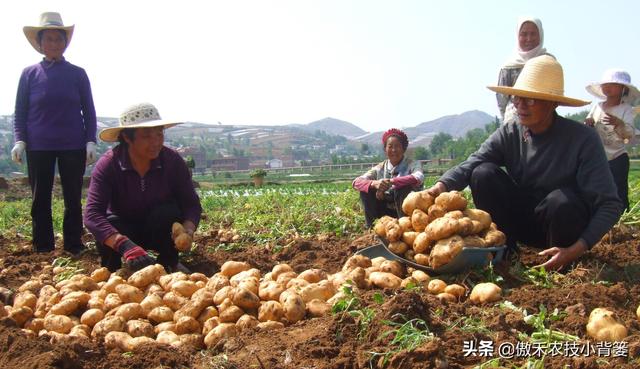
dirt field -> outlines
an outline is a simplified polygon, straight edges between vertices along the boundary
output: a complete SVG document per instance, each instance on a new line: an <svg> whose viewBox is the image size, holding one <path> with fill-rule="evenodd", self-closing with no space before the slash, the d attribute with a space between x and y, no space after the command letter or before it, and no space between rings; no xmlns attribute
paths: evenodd
<svg viewBox="0 0 640 369"><path fill-rule="evenodd" d="M492 358L498 357L497 348L503 342L519 343L518 332L531 333L534 328L524 323L522 313L489 305L478 307L469 302L443 303L425 291L365 291L362 300L375 311L376 317L364 334L358 336L357 321L350 316L336 315L304 320L280 330L264 332L244 331L237 337L220 342L214 349L194 352L162 346L149 346L140 352L128 353L105 349L102 343L80 341L53 345L43 338L27 338L8 317L0 322L0 367L8 369L49 368L197 368L300 368L335 369L383 367L380 356L372 358L372 352L383 353L390 351L392 335L381 336L389 328L383 320L396 321L401 314L405 319L419 318L425 321L435 337L412 351L389 354L384 368L471 368ZM595 307L607 307L614 310L628 330L626 357L613 358L594 353L572 357L547 357L545 368L637 368L640 364L635 358L640 355L640 326L635 311L639 303L640 255L638 251L639 243L632 232L626 231L595 247L575 269L558 278L555 288L542 288L505 275L504 299L532 313L537 312L540 304L567 312L567 317L551 324L551 328L586 339L586 325L589 312ZM278 253L255 247L233 252L209 252L218 243L214 237L197 237L198 251L184 263L194 271L211 276L225 260L246 261L266 273L277 263L286 262L297 272L312 267L335 273L353 252L375 241L372 235L364 234L350 241L325 238L318 240L295 240L290 247ZM15 289L59 255L59 251L48 254L32 254L27 241L16 238L0 238L0 286ZM495 347L494 356L464 355L464 342L492 341ZM84 254L80 259L84 269L90 271L99 266L96 251ZM533 250L524 249L521 258L525 265L535 265L541 261ZM462 317L472 317L481 322L484 330L468 330L462 322ZM525 358L501 360L501 364L511 369L513 364L524 365ZM455 280L467 285L478 276L458 276ZM381 292L384 298L381 304L374 301L374 292Z"/></svg>

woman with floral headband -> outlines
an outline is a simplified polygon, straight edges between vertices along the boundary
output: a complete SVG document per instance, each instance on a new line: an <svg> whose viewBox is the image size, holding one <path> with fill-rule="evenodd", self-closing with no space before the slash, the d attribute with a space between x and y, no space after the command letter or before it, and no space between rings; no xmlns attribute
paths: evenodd
<svg viewBox="0 0 640 369"><path fill-rule="evenodd" d="M405 156L408 145L408 137L404 132L398 129L392 128L385 132L382 137L383 148L387 159L372 168L354 180L352 184L353 188L360 191L360 197L365 213L365 226L370 229L374 220L386 215L399 218L404 215L402 211L402 202L410 192L421 189L424 177L420 162L409 159Z"/></svg>

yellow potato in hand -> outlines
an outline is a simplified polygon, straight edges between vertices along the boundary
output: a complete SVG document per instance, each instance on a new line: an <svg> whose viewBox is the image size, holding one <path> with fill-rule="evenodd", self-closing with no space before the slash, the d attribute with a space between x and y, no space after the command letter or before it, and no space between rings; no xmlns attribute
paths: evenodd
<svg viewBox="0 0 640 369"><path fill-rule="evenodd" d="M172 239L175 240L180 235L186 233L186 232L182 224L178 222L174 222L172 225Z"/></svg>
<svg viewBox="0 0 640 369"><path fill-rule="evenodd" d="M174 241L175 245L175 247L178 251L183 252L187 251L191 248L192 244L192 238L186 233L182 233L177 236Z"/></svg>

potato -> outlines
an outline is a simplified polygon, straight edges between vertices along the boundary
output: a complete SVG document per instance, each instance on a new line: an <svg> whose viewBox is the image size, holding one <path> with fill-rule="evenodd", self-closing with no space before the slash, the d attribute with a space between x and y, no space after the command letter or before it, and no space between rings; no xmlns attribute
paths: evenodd
<svg viewBox="0 0 640 369"><path fill-rule="evenodd" d="M447 286L447 284L443 281L439 279L432 279L428 282L427 287L427 291L432 294L436 295L444 292Z"/></svg>
<svg viewBox="0 0 640 369"><path fill-rule="evenodd" d="M430 253L429 258L429 263L433 268L437 268L450 262L461 252L464 245L463 239L459 236L456 235L451 237L444 239L439 240L433 247Z"/></svg>
<svg viewBox="0 0 640 369"><path fill-rule="evenodd" d="M443 292L436 295L436 297L442 302L449 302L447 303L457 302L458 300L458 298L450 293Z"/></svg>
<svg viewBox="0 0 640 369"><path fill-rule="evenodd" d="M176 237L174 241L175 249L180 252L185 252L190 250L192 246L193 242L192 238L190 235L186 233L182 233Z"/></svg>
<svg viewBox="0 0 640 369"><path fill-rule="evenodd" d="M198 322L202 325L208 320L211 318L219 316L218 309L214 306L206 306L201 312L198 316L197 318Z"/></svg>
<svg viewBox="0 0 640 369"><path fill-rule="evenodd" d="M451 284L446 287L443 292L448 293L456 297L457 301L464 297L466 290L464 287L458 284Z"/></svg>
<svg viewBox="0 0 640 369"><path fill-rule="evenodd" d="M372 262L371 261L368 257L361 255L357 254L359 255L354 255L352 256L348 259L347 260L343 266L342 270L343 272L347 272L357 267L367 268L372 266Z"/></svg>
<svg viewBox="0 0 640 369"><path fill-rule="evenodd" d="M127 303L118 307L115 313L116 316L120 316L126 321L137 319L144 317L143 309L140 304L136 303Z"/></svg>
<svg viewBox="0 0 640 369"><path fill-rule="evenodd" d="M298 277L307 281L310 283L316 283L327 278L327 273L324 271L320 269L308 269L299 274Z"/></svg>
<svg viewBox="0 0 640 369"><path fill-rule="evenodd" d="M179 222L176 222L172 223L172 236L171 236L174 240L180 235L186 233L186 231L183 225Z"/></svg>
<svg viewBox="0 0 640 369"><path fill-rule="evenodd" d="M171 286L171 291L175 292L184 297L189 298L199 289L195 282L187 280L182 281L178 281L174 282Z"/></svg>
<svg viewBox="0 0 640 369"><path fill-rule="evenodd" d="M142 347L145 345L156 344L156 341L152 338L145 336L141 336L137 337L134 337L128 340L127 351L137 351Z"/></svg>
<svg viewBox="0 0 640 369"><path fill-rule="evenodd" d="M28 320L33 317L33 310L26 306L15 308L11 308L8 314L9 318L13 319L19 327L23 327Z"/></svg>
<svg viewBox="0 0 640 369"><path fill-rule="evenodd" d="M428 215L424 211L419 209L415 209L411 215L411 221L413 230L417 232L422 232L429 223L429 219Z"/></svg>
<svg viewBox="0 0 640 369"><path fill-rule="evenodd" d="M259 285L260 283L258 278L257 278L249 277L251 278L246 278L239 282L237 286L235 287L240 288L242 288L248 290L257 295L259 290Z"/></svg>
<svg viewBox="0 0 640 369"><path fill-rule="evenodd" d="M80 319L81 323L86 325L92 328L95 324L103 319L105 314L102 310L98 309L89 309L83 313Z"/></svg>
<svg viewBox="0 0 640 369"><path fill-rule="evenodd" d="M286 272L279 274L276 280L276 282L284 286L288 284L289 281L297 277L297 273L296 273L292 271L290 272Z"/></svg>
<svg viewBox="0 0 640 369"><path fill-rule="evenodd" d="M360 267L358 267L353 269L349 272L347 276L347 280L351 280L357 287L363 289L367 289L370 287L370 283L367 279L366 270Z"/></svg>
<svg viewBox="0 0 640 369"><path fill-rule="evenodd" d="M443 217L434 220L425 228L425 232L429 240L436 241L450 237L454 235L458 230L458 221L454 219Z"/></svg>
<svg viewBox="0 0 640 369"><path fill-rule="evenodd" d="M88 301L87 305L87 309L96 309L104 311L108 311L105 307L105 303L103 299L98 297L93 297Z"/></svg>
<svg viewBox="0 0 640 369"><path fill-rule="evenodd" d="M235 288L230 286L227 286L223 287L215 293L213 300L215 305L219 305L226 299L230 299L232 300L235 293Z"/></svg>
<svg viewBox="0 0 640 369"><path fill-rule="evenodd" d="M166 306L159 306L152 309L149 313L147 317L152 323L156 324L173 320L174 313L172 309Z"/></svg>
<svg viewBox="0 0 640 369"><path fill-rule="evenodd" d="M183 316L176 321L176 331L175 331L178 335L201 332L201 327L199 322L195 318L187 316Z"/></svg>
<svg viewBox="0 0 640 369"><path fill-rule="evenodd" d="M483 239L487 247L504 245L506 242L506 235L502 232L498 230L489 230L485 235Z"/></svg>
<svg viewBox="0 0 640 369"><path fill-rule="evenodd" d="M388 246L388 249L392 252L397 255L403 255L409 248L409 247L405 242L401 241L396 241L394 242L390 242Z"/></svg>
<svg viewBox="0 0 640 369"><path fill-rule="evenodd" d="M464 215L474 221L474 220L480 222L481 226L481 231L489 228L492 222L491 217L487 212L480 209L464 209Z"/></svg>
<svg viewBox="0 0 640 369"><path fill-rule="evenodd" d="M238 331L239 332L246 329L250 329L254 328L260 323L259 320L255 317L251 315L245 314L238 319L236 323L236 327Z"/></svg>
<svg viewBox="0 0 640 369"><path fill-rule="evenodd" d="M404 200L402 205L402 209L404 214L412 214L415 209L419 209L425 211L433 204L434 198L425 191L413 192L409 193Z"/></svg>
<svg viewBox="0 0 640 369"><path fill-rule="evenodd" d="M129 334L119 331L111 331L106 333L104 337L104 343L106 348L113 349L117 348L123 351L129 351L129 341L133 338Z"/></svg>
<svg viewBox="0 0 640 369"><path fill-rule="evenodd" d="M411 272L411 276L415 278L418 282L425 283L429 284L428 283L430 280L431 279L429 275L423 271L421 270L415 270Z"/></svg>
<svg viewBox="0 0 640 369"><path fill-rule="evenodd" d="M184 334L178 336L178 342L174 341L171 345L177 348L183 347L188 348L192 350L200 350L204 348L204 336L200 334Z"/></svg>
<svg viewBox="0 0 640 369"><path fill-rule="evenodd" d="M280 329L284 328L284 324L282 322L274 321L266 321L264 322L260 322L255 328L260 331L268 331L276 329Z"/></svg>
<svg viewBox="0 0 640 369"><path fill-rule="evenodd" d="M404 243L411 247L414 243L415 240L420 232L410 231L408 231L403 233L402 240Z"/></svg>
<svg viewBox="0 0 640 369"><path fill-rule="evenodd" d="M161 297L155 294L150 294L145 297L140 304L142 311L143 317L145 317L146 318L149 313L153 308L164 305L164 303Z"/></svg>
<svg viewBox="0 0 640 369"><path fill-rule="evenodd" d="M175 333L176 327L176 323L172 321L166 321L156 325L154 328L154 332L157 336L160 332L169 331Z"/></svg>
<svg viewBox="0 0 640 369"><path fill-rule="evenodd" d="M458 220L464 217L464 214L459 210L452 210L454 211L450 211L444 214L443 217L445 217L453 219Z"/></svg>
<svg viewBox="0 0 640 369"><path fill-rule="evenodd" d="M306 303L306 309L309 316L314 317L320 317L325 316L329 314L331 310L331 305L322 300L318 299L314 299Z"/></svg>
<svg viewBox="0 0 640 369"><path fill-rule="evenodd" d="M477 233L473 221L469 218L465 216L459 219L458 220L458 232L457 230L458 235L462 236L463 237L472 235L475 233ZM476 223L480 224L479 222Z"/></svg>
<svg viewBox="0 0 640 369"><path fill-rule="evenodd" d="M385 225L386 229L385 234L386 232L386 238L391 242L393 242L399 240L402 236L403 230L399 223L397 219L395 219L388 221Z"/></svg>
<svg viewBox="0 0 640 369"><path fill-rule="evenodd" d="M38 294L43 285L42 281L38 280L33 280L33 279L24 283L18 288L18 292L26 292L28 291L35 295ZM15 307L15 303L14 301L14 305Z"/></svg>
<svg viewBox="0 0 640 369"><path fill-rule="evenodd" d="M298 290L309 285L311 283L304 279L300 278L294 278L290 280L289 281L286 286L287 290L292 288ZM267 299L262 299L265 300L269 300Z"/></svg>
<svg viewBox="0 0 640 369"><path fill-rule="evenodd" d="M174 319L177 321L180 317L186 316L196 318L199 316L204 309L213 305L213 292L203 289L196 292L188 302L175 312Z"/></svg>
<svg viewBox="0 0 640 369"><path fill-rule="evenodd" d="M395 260L387 260L381 264L379 268L380 272L387 272L393 274L398 277L402 278L406 272L404 265L399 262Z"/></svg>
<svg viewBox="0 0 640 369"><path fill-rule="evenodd" d="M385 272L374 272L370 274L369 279L373 285L382 288L388 288L395 289L400 288L402 283L402 279L395 275L391 273Z"/></svg>
<svg viewBox="0 0 640 369"><path fill-rule="evenodd" d="M226 261L221 267L220 272L221 274L230 278L240 272L251 269L251 267L248 263L244 262L230 261Z"/></svg>
<svg viewBox="0 0 640 369"><path fill-rule="evenodd" d="M166 274L163 266L159 264L151 265L139 270L134 273L128 278L127 283L137 288L144 288L151 284L156 282L160 277Z"/></svg>
<svg viewBox="0 0 640 369"><path fill-rule="evenodd" d="M24 327L24 328L32 331L37 334L40 330L44 329L44 319L42 318L33 318L25 322ZM1 310L4 311L4 309Z"/></svg>
<svg viewBox="0 0 640 369"><path fill-rule="evenodd" d="M236 336L238 331L235 324L231 323L222 323L214 328L205 336L204 341L205 346L210 349L214 347L217 343L224 339Z"/></svg>
<svg viewBox="0 0 640 369"><path fill-rule="evenodd" d="M328 300L332 296L334 295L336 291L332 283L326 280L320 282L309 285L301 289L300 294L303 299L305 303L313 299L320 299L324 301Z"/></svg>
<svg viewBox="0 0 640 369"><path fill-rule="evenodd" d="M472 303L477 304L481 304L498 301L501 299L501 288L494 284L495 283L488 282L484 283L478 283L472 290L469 299Z"/></svg>
<svg viewBox="0 0 640 369"><path fill-rule="evenodd" d="M35 310L37 302L37 298L35 294L29 290L19 293L14 296L13 308L18 308L24 306L26 306L33 310Z"/></svg>
<svg viewBox="0 0 640 369"><path fill-rule="evenodd" d="M596 308L590 313L588 323L586 327L588 336L598 341L602 341L615 342L622 341L629 335L626 327L617 321L614 312L605 308Z"/></svg>
<svg viewBox="0 0 640 369"><path fill-rule="evenodd" d="M400 287L404 289L405 289L411 286L418 286L422 285L414 278L415 277L409 276L403 279L402 280L401 285Z"/></svg>
<svg viewBox="0 0 640 369"><path fill-rule="evenodd" d="M115 316L108 316L94 325L93 330L92 328L91 336L95 338L100 338L106 336L110 332L120 332L124 331L125 327L125 320L121 317L113 315Z"/></svg>
<svg viewBox="0 0 640 369"><path fill-rule="evenodd" d="M413 250L417 253L428 253L430 249L431 245L431 241L428 237L427 233L423 232L420 232L416 237L412 246Z"/></svg>
<svg viewBox="0 0 640 369"><path fill-rule="evenodd" d="M485 241L486 240L481 237L477 235L471 235L463 238L463 243L465 247L472 247L483 248L491 245L486 243Z"/></svg>
<svg viewBox="0 0 640 369"><path fill-rule="evenodd" d="M218 316L207 319L202 325L202 334L206 336L210 331L221 323L219 318ZM242 316L246 316L246 313L245 315Z"/></svg>
<svg viewBox="0 0 640 369"><path fill-rule="evenodd" d="M444 192L438 195L435 199L435 204L443 207L446 211L461 210L465 210L467 204L467 200L459 192L455 191L451 191L449 192Z"/></svg>
<svg viewBox="0 0 640 369"><path fill-rule="evenodd" d="M162 331L158 333L156 340L157 343L171 345L174 341L178 341L179 339L178 335L175 333L171 331Z"/></svg>
<svg viewBox="0 0 640 369"><path fill-rule="evenodd" d="M235 305L230 304L223 309L223 307L221 304L219 311L219 315L218 317L221 323L235 323L240 317L246 313L243 309Z"/></svg>
<svg viewBox="0 0 640 369"><path fill-rule="evenodd" d="M425 254L421 253L417 253L413 255L413 257L416 263L427 266L430 265L429 256Z"/></svg>
<svg viewBox="0 0 640 369"><path fill-rule="evenodd" d="M304 318L306 312L306 308L305 303L301 296L295 293L291 293L286 296L282 305L285 317L289 323L294 323Z"/></svg>
<svg viewBox="0 0 640 369"><path fill-rule="evenodd" d="M263 302L258 311L258 321L263 322L271 320L276 321L280 321L284 315L284 311L283 307L279 302L275 301L267 301Z"/></svg>
<svg viewBox="0 0 640 369"><path fill-rule="evenodd" d="M169 292L168 292L163 296L163 300L164 304L173 310L176 311L186 304L189 300L175 292L171 291Z"/></svg>
<svg viewBox="0 0 640 369"><path fill-rule="evenodd" d="M257 309L260 305L260 298L250 291L246 289L238 287L235 292L233 299L233 303L243 309Z"/></svg>
<svg viewBox="0 0 640 369"><path fill-rule="evenodd" d="M128 303L132 302L139 303L144 299L144 293L138 288L124 283L116 286L115 288L116 292L122 301L124 303Z"/></svg>
<svg viewBox="0 0 640 369"><path fill-rule="evenodd" d="M70 315L76 311L80 306L80 302L75 299L65 299L52 306L49 312L56 315L63 315L65 316Z"/></svg>
<svg viewBox="0 0 640 369"><path fill-rule="evenodd" d="M69 334L69 336L82 338L89 338L91 333L91 328L86 325L82 324L81 324L73 326Z"/></svg>
<svg viewBox="0 0 640 369"><path fill-rule="evenodd" d="M640 305L639 305L636 311L636 315L638 318L639 320L640 318Z"/></svg>
<svg viewBox="0 0 640 369"><path fill-rule="evenodd" d="M230 284L229 278L219 273L214 274L209 280L206 285L206 288L209 288L213 290L213 291L217 291L223 287L231 285Z"/></svg>
<svg viewBox="0 0 640 369"><path fill-rule="evenodd" d="M101 282L107 281L109 278L111 274L108 269L108 268L105 267L101 267L93 271L90 276L96 283Z"/></svg>
<svg viewBox="0 0 640 369"><path fill-rule="evenodd" d="M121 305L122 305L123 301L117 293L112 293L108 294L104 301L104 309L105 311L109 311Z"/></svg>
<svg viewBox="0 0 640 369"><path fill-rule="evenodd" d="M413 231L413 229L410 216L405 216L398 219L398 223L400 226L401 230L403 234L407 232Z"/></svg>
<svg viewBox="0 0 640 369"><path fill-rule="evenodd" d="M142 336L151 337L151 338L155 337L154 327L148 321L144 320L131 320L126 322L125 329L126 333L127 333L132 337L138 337Z"/></svg>
<svg viewBox="0 0 640 369"><path fill-rule="evenodd" d="M427 212L429 218L429 222L435 221L434 220L444 216L445 215L447 211L444 207L440 205L435 204L430 207L429 208Z"/></svg>
<svg viewBox="0 0 640 369"><path fill-rule="evenodd" d="M171 285L175 282L183 280L188 280L188 276L185 273L181 272L174 272L174 273L162 275L157 279L157 283L166 291L170 291Z"/></svg>

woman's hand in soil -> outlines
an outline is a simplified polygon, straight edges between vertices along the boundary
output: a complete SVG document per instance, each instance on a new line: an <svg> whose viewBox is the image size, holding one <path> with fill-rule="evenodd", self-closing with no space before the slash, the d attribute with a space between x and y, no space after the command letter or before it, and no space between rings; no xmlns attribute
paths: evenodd
<svg viewBox="0 0 640 369"><path fill-rule="evenodd" d="M551 256L546 262L540 265L549 271L554 270L552 271L558 270L578 259L581 256L588 250L586 243L580 239L570 246L565 248L555 247L550 248L538 253L538 255Z"/></svg>

